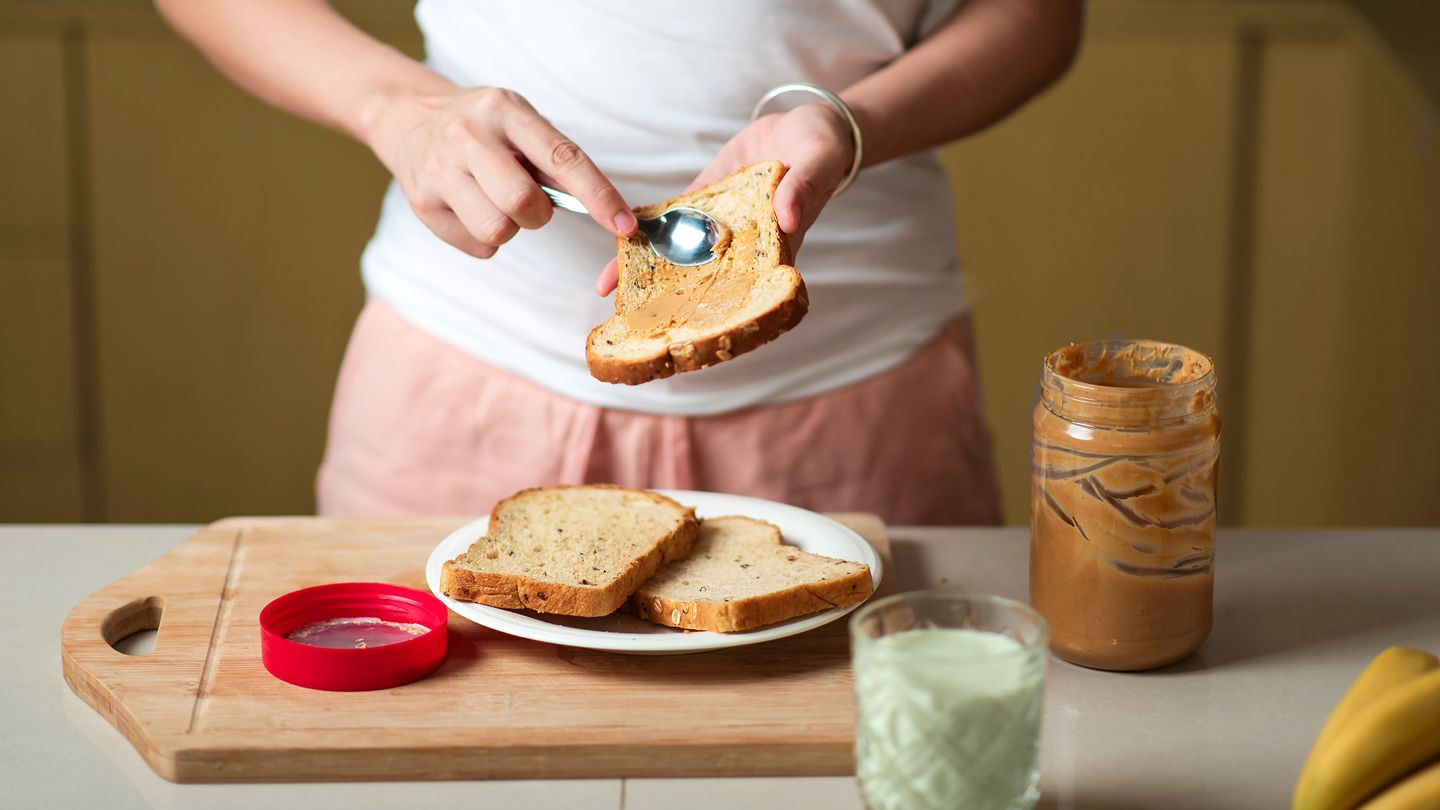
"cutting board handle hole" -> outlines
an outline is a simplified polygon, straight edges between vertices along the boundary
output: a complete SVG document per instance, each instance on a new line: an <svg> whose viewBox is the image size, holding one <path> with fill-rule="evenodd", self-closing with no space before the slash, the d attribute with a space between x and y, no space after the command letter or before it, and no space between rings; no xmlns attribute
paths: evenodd
<svg viewBox="0 0 1440 810"><path fill-rule="evenodd" d="M105 641L116 651L126 655L136 656L149 654L153 649L164 610L164 601L162 597L151 596L133 600L108 614L101 624L101 633Z"/></svg>

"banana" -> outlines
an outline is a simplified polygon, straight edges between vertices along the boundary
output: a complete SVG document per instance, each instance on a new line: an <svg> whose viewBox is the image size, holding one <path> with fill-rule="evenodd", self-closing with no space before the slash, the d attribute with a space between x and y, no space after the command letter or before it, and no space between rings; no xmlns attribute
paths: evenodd
<svg viewBox="0 0 1440 810"><path fill-rule="evenodd" d="M1332 711L1318 734L1310 755L1311 760L1334 739L1338 732L1361 710L1372 703L1375 699L1401 684L1440 665L1440 659L1428 652L1411 648L1395 646L1380 652L1356 679Z"/></svg>
<svg viewBox="0 0 1440 810"><path fill-rule="evenodd" d="M1359 808L1359 810L1440 810L1440 760L1402 780Z"/></svg>
<svg viewBox="0 0 1440 810"><path fill-rule="evenodd" d="M1432 669L1374 698L1368 706L1358 709L1352 718L1337 730L1327 745L1316 752L1305 776L1297 787L1294 810L1349 810L1402 775L1440 755L1440 669Z"/></svg>
<svg viewBox="0 0 1440 810"><path fill-rule="evenodd" d="M1295 799L1297 809L1300 796L1313 778L1315 762L1323 750L1328 748L1339 732L1358 712L1392 689L1440 665L1440 660L1430 653L1412 648L1395 646L1386 649L1376 656L1352 684L1332 711L1317 736L1297 782Z"/></svg>

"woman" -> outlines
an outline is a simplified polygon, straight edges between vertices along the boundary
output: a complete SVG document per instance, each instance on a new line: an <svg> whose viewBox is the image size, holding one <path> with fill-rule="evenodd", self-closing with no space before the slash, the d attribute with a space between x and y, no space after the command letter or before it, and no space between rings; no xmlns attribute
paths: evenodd
<svg viewBox="0 0 1440 810"><path fill-rule="evenodd" d="M324 515L477 513L526 485L588 481L739 492L826 510L869 510L903 523L994 523L1000 514L955 252L949 186L932 149L1001 119L1064 72L1078 46L1080 0L755 0L713 3L421 0L416 11L429 56L423 65L361 33L319 0L158 0L165 17L240 85L277 106L350 133L368 146L395 177L362 265L368 296L341 370L318 488ZM714 368L630 388L599 383L585 372L584 336L614 310L602 296L615 287L614 238L637 228L629 205L656 202L765 158L789 166L775 197L775 215L794 248L812 300L806 321L770 345ZM752 122L751 108L771 87L808 82L840 95L788 94ZM552 211L536 177L579 196L592 220ZM862 155L864 170L841 197L832 194Z"/></svg>

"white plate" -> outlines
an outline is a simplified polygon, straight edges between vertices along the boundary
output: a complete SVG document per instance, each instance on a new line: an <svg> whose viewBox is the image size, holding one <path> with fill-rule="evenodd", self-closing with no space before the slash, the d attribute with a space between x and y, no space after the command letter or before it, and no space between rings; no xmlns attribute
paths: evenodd
<svg viewBox="0 0 1440 810"><path fill-rule="evenodd" d="M482 517L456 530L437 545L427 561L426 576L430 590L458 615L494 630L534 640L575 647L638 654L666 654L689 653L759 643L807 632L844 616L860 605L837 608L742 633L687 632L654 624L621 612L597 618L555 616L524 610L508 610L456 600L440 593L440 576L443 563L465 552L488 528L488 517ZM883 572L880 557L870 545L854 531L830 518L793 506L744 496L692 491L655 490L694 509L698 518L742 514L778 525L786 543L812 553L868 564L874 585L878 586Z"/></svg>

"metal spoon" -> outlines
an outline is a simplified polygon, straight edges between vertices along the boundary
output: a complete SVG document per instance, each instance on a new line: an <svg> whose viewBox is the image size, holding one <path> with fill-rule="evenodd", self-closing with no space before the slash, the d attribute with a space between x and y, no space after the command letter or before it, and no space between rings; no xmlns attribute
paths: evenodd
<svg viewBox="0 0 1440 810"><path fill-rule="evenodd" d="M639 219L638 227L653 252L659 257L679 266L698 266L713 261L729 241L730 233L726 227L701 210L687 207L677 207L665 211L655 219ZM555 207L581 214L589 214L588 210L575 196L540 184L541 189L548 195Z"/></svg>

